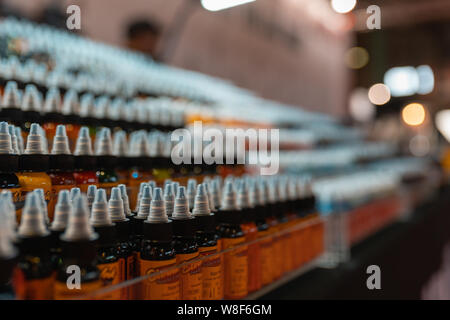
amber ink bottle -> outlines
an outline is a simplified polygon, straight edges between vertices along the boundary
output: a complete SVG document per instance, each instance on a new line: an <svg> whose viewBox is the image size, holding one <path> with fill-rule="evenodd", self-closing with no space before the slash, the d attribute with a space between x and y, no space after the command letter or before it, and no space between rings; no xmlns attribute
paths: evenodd
<svg viewBox="0 0 450 320"><path fill-rule="evenodd" d="M154 188L149 215L144 224L144 239L141 251L139 264L140 270L140 275L151 275L142 283L141 294L139 298L155 300L180 300L180 274L178 268L172 268L156 276L151 276L152 273L163 271L167 268L175 266L177 262L175 249L173 245L173 234L172 223L168 218L166 212L161 188Z"/></svg>
<svg viewBox="0 0 450 320"><path fill-rule="evenodd" d="M23 280L23 287L20 291L19 299L45 300L53 298L54 277L50 253L50 233L47 229L44 214L41 208L38 194L34 192L29 192L26 197L25 205L23 209L21 222L19 227L17 240L20 253L18 268Z"/></svg>
<svg viewBox="0 0 450 320"><path fill-rule="evenodd" d="M95 294L96 291L102 288L102 282L100 278L100 272L96 265L97 263L97 248L96 243L98 239L98 235L93 230L89 223L89 213L85 196L81 194L75 197L72 201L73 208L70 213L67 226L65 232L60 236L62 251L62 264L57 273L54 292L54 299L59 300L65 299L84 298L93 299L98 298ZM69 289L68 285L73 284L67 279L78 270L80 277L80 287L73 286Z"/></svg>
<svg viewBox="0 0 450 320"><path fill-rule="evenodd" d="M244 297L248 294L248 246L244 245L245 241L245 236L241 227L241 216L236 203L236 195L233 186L233 182L229 180L226 182L223 194L221 208L221 221L220 232L222 240L222 250L233 249L224 254L224 295L225 299L240 299ZM237 248L233 247L240 246Z"/></svg>
<svg viewBox="0 0 450 320"><path fill-rule="evenodd" d="M210 211L208 196L203 184L197 186L196 195L194 201L193 214L196 219L196 239L199 249L200 256L211 256L203 259L202 262L202 278L203 284L202 299L207 300L220 300L224 298L223 281L223 258L217 245L215 215Z"/></svg>
<svg viewBox="0 0 450 320"><path fill-rule="evenodd" d="M116 285L123 281L121 271L118 255L116 229L109 216L105 190L101 189L98 189L92 207L90 222L96 232L99 236L97 243L97 267L100 272L100 279L104 287ZM115 290L102 295L102 299L109 300L116 300L121 298L121 290Z"/></svg>
<svg viewBox="0 0 450 320"><path fill-rule="evenodd" d="M176 198L173 212L171 216L174 238L174 245L176 253L177 263L185 265L180 266L180 273L181 299L186 300L198 300L202 299L202 280L201 261L192 261L199 257L199 251L196 239L195 217L189 211L187 201L185 194L185 187L179 187Z"/></svg>

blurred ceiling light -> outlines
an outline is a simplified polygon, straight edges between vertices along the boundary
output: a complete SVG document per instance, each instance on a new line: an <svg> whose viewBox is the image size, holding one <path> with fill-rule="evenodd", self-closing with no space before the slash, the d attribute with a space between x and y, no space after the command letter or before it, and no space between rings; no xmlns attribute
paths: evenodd
<svg viewBox="0 0 450 320"><path fill-rule="evenodd" d="M368 52L365 48L359 47L353 47L348 50L345 55L345 61L348 67L352 68L353 69L358 69L362 68L368 64L369 60L369 56Z"/></svg>
<svg viewBox="0 0 450 320"><path fill-rule="evenodd" d="M443 135L448 142L450 142L450 109L448 110L442 110L436 113L435 120L436 126L441 134Z"/></svg>
<svg viewBox="0 0 450 320"><path fill-rule="evenodd" d="M333 10L339 13L347 13L353 10L356 5L357 0L332 0L331 3Z"/></svg>
<svg viewBox="0 0 450 320"><path fill-rule="evenodd" d="M404 107L402 111L402 118L404 122L408 125L412 126L416 126L420 125L424 122L426 114L425 109L423 105L419 103L411 103Z"/></svg>
<svg viewBox="0 0 450 320"><path fill-rule="evenodd" d="M391 95L389 87L381 83L377 83L379 84L375 84L369 89L368 93L368 97L371 103L375 104L376 105L383 105L387 103L391 98Z"/></svg>
<svg viewBox="0 0 450 320"><path fill-rule="evenodd" d="M366 122L372 120L375 115L375 106L369 101L368 96L368 90L365 88L357 88L353 90L353 91L350 97L349 104L349 112L353 119L360 122Z"/></svg>
<svg viewBox="0 0 450 320"><path fill-rule="evenodd" d="M409 67L395 67L390 69L385 73L384 78L384 82L390 89L392 96L396 97L409 96L414 94L418 91L419 87L419 76L417 70L413 67L407 66Z"/></svg>
<svg viewBox="0 0 450 320"><path fill-rule="evenodd" d="M427 136L419 134L415 136L410 140L409 147L411 154L417 157L422 157L427 155L430 151L430 142L428 137Z"/></svg>
<svg viewBox="0 0 450 320"><path fill-rule="evenodd" d="M209 11L218 11L226 9L240 5L256 1L254 0L201 0L201 4L203 8Z"/></svg>
<svg viewBox="0 0 450 320"><path fill-rule="evenodd" d="M428 94L432 92L434 88L434 83L435 83L433 70L432 70L430 66L426 65L421 65L416 68L417 74L418 72L419 82L419 87L417 91L418 94L424 95Z"/></svg>

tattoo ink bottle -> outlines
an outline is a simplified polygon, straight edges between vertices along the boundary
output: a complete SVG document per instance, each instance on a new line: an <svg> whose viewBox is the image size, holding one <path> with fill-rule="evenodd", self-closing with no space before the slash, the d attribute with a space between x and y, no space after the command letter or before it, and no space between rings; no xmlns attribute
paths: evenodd
<svg viewBox="0 0 450 320"><path fill-rule="evenodd" d="M61 190L58 195L58 199L55 207L54 218L50 227L51 236L50 251L53 270L58 270L62 263L62 253L60 241L60 236L64 231L66 227L71 208L70 195L68 190Z"/></svg>
<svg viewBox="0 0 450 320"><path fill-rule="evenodd" d="M2 104L0 115L0 119L4 121L8 121L16 126L20 126L22 123L21 99L21 95L16 82L14 81L8 81L5 86L3 95Z"/></svg>
<svg viewBox="0 0 450 320"><path fill-rule="evenodd" d="M19 254L13 243L16 237L15 233L14 226L11 222L15 222L15 217L14 210L9 212L11 208L8 208L9 204L3 198L0 201L0 300L12 300L16 298L13 286L13 276L16 265L18 261ZM13 214L14 221L8 214L8 213Z"/></svg>
<svg viewBox="0 0 450 320"><path fill-rule="evenodd" d="M106 199L106 192L102 189L98 189L92 207L90 223L98 235L97 248L97 267L100 272L100 279L104 287L115 285L119 284L122 280L120 266L117 249L116 231L115 226L111 221L108 212L108 207ZM121 290L116 290L107 293L101 297L102 299L109 300L116 300L121 298Z"/></svg>
<svg viewBox="0 0 450 320"><path fill-rule="evenodd" d="M126 281L128 272L127 267L128 264L132 263L133 256L132 247L129 240L131 232L131 221L126 217L120 188L114 187L111 192L111 196L108 202L108 210L111 221L115 224L115 228L117 237L117 254L119 259L120 273L120 281ZM126 299L128 295L128 288L121 290L121 298Z"/></svg>
<svg viewBox="0 0 450 320"><path fill-rule="evenodd" d="M176 253L172 242L173 236L172 223L167 216L161 188L154 188L149 217L144 223L144 239L139 262L140 271L140 275L150 275L155 272L163 271L165 269L176 265ZM180 275L178 267L171 270L165 272L160 275L146 279L142 285L141 298L153 300L180 300Z"/></svg>
<svg viewBox="0 0 450 320"><path fill-rule="evenodd" d="M140 269L139 265L140 259L140 253L142 248L144 237L144 223L148 217L150 211L151 199L151 188L147 184L143 184L143 189L140 193L141 195L139 203L139 208L137 214L131 218L132 222L132 227L133 231L132 234L133 252L135 264L135 269L134 276L140 276Z"/></svg>
<svg viewBox="0 0 450 320"><path fill-rule="evenodd" d="M96 141L96 147L97 165L98 169L97 173L98 183L98 187L105 189L108 196L111 194L111 189L119 184L118 181L118 177L115 171L115 168L117 164L117 158L112 155L112 147L111 132L109 128L102 128Z"/></svg>
<svg viewBox="0 0 450 320"><path fill-rule="evenodd" d="M223 258L217 246L215 219L214 215L210 210L208 202L208 196L203 184L197 186L197 191L194 202L193 214L196 219L196 239L199 249L200 256L213 256L205 259L201 262L203 286L202 295L202 300L220 300L224 298L223 281Z"/></svg>
<svg viewBox="0 0 450 320"><path fill-rule="evenodd" d="M176 253L176 259L178 264L186 263L199 257L199 251L195 236L196 235L195 220L194 216L189 211L186 197L185 196L185 187L179 187L177 194L173 213L171 216L174 239L174 246ZM201 261L196 261L180 267L180 273L181 299L186 300L198 300L202 299L202 280Z"/></svg>
<svg viewBox="0 0 450 320"><path fill-rule="evenodd" d="M49 156L49 176L51 180L52 186L48 208L49 208L50 219L52 219L55 206L59 191L66 189L70 189L76 186L75 178L73 173L74 169L74 158L70 152L68 139L64 125L58 125L56 131L53 142L51 153Z"/></svg>
<svg viewBox="0 0 450 320"><path fill-rule="evenodd" d="M129 220L128 233L126 241L128 242L129 252L127 255L125 270L126 268L125 280L129 280L133 278L135 274L135 254L134 256L135 248L135 244L133 240L133 222L132 218L134 217L130 209L129 200L127 193L126 185L122 184L117 187L120 189L124 209L125 217Z"/></svg>
<svg viewBox="0 0 450 320"><path fill-rule="evenodd" d="M242 180L238 189L237 205L241 210L242 221L241 226L243 232L247 243L255 240L258 238L258 230L255 221L255 210L250 206L248 189L245 180ZM248 291L251 292L258 290L261 286L261 275L260 252L259 243L253 243L248 245Z"/></svg>
<svg viewBox="0 0 450 320"><path fill-rule="evenodd" d="M250 202L255 212L255 220L258 231L258 235L260 250L261 285L264 286L270 284L273 280L274 276L273 265L273 253L271 232L267 220L268 212L266 201L266 196L268 192L267 186L262 180L252 185L250 189Z"/></svg>
<svg viewBox="0 0 450 320"><path fill-rule="evenodd" d="M234 190L232 181L227 181L223 194L221 208L222 214L221 218L222 222L220 228L223 250L240 246L224 254L224 295L225 299L240 299L248 295L248 246L244 245L245 241L245 236L241 228L241 215L236 204L236 195Z"/></svg>
<svg viewBox="0 0 450 320"><path fill-rule="evenodd" d="M98 180L95 169L97 164L96 158L93 154L91 140L89 133L89 129L86 127L81 127L76 143L74 154L75 162L75 169L74 176L76 184L81 190L83 193L87 192L88 186L93 184L94 185L98 185Z"/></svg>
<svg viewBox="0 0 450 320"><path fill-rule="evenodd" d="M60 238L62 250L62 264L57 273L54 292L54 299L58 300L75 298L80 297L86 298L86 296L102 288L102 283L100 279L100 272L96 265L97 253L97 248L96 243L98 239L98 235L93 230L88 221L89 217L87 202L84 195L78 195L72 202L72 209L70 213L67 226L65 231ZM78 271L72 267L77 265L80 278L80 288L74 287L68 289L68 278Z"/></svg>
<svg viewBox="0 0 450 320"><path fill-rule="evenodd" d="M57 126L63 123L64 117L61 113L61 98L59 90L54 86L47 91L43 109L44 112L42 118L42 126L46 134L48 141L52 142L55 135Z"/></svg>
<svg viewBox="0 0 450 320"><path fill-rule="evenodd" d="M47 229L44 215L39 202L39 195L35 192L31 192L27 194L20 225L18 229L18 235L17 240L20 253L20 258L18 266L21 276L24 280L19 299L45 300L53 298L53 287L54 283L53 270L50 255L50 233Z"/></svg>
<svg viewBox="0 0 450 320"><path fill-rule="evenodd" d="M42 188L44 191L45 200L49 202L51 191L51 180L47 173L49 162L49 158L44 149L44 139L40 133L40 128L38 124L31 124L30 132L27 138L27 145L24 154L21 155L19 159L19 171L18 176L22 194L21 199L24 199L25 195L35 189Z"/></svg>
<svg viewBox="0 0 450 320"><path fill-rule="evenodd" d="M289 218L289 209L287 184L287 180L285 176L278 176L275 180L275 188L277 188L277 193L278 197L276 207L276 216L278 221L279 231L283 233L280 236L281 243L282 247L282 263L283 273L291 271L294 267L293 256L291 255L292 249L292 242L293 238L291 232L287 232L289 228L292 224Z"/></svg>
<svg viewBox="0 0 450 320"><path fill-rule="evenodd" d="M9 132L10 126L5 122L1 122L0 125L0 190L6 190L11 192L12 198L17 207L18 213L20 216L21 204L20 206L21 189L17 175L15 173L18 169L19 154L15 153L19 150L13 150L11 136Z"/></svg>
<svg viewBox="0 0 450 320"><path fill-rule="evenodd" d="M34 85L28 84L25 88L24 94L22 98L21 104L22 114L22 129L28 132L32 123L41 123L42 99L41 94Z"/></svg>
<svg viewBox="0 0 450 320"><path fill-rule="evenodd" d="M222 213L219 209L221 202L221 192L219 183L217 180L213 180L211 186L208 199L209 199L210 209L213 214L214 214L215 220L215 238L217 242L217 248L219 252L222 251L222 241L221 239L219 230L221 221L220 217Z"/></svg>

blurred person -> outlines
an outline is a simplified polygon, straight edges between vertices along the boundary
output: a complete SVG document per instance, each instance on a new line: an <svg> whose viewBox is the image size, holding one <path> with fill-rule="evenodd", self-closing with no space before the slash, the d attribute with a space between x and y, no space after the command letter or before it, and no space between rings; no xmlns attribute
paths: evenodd
<svg viewBox="0 0 450 320"><path fill-rule="evenodd" d="M126 37L127 42L126 44L128 48L146 54L150 56L155 60L159 60L159 57L157 53L157 46L160 41L161 35L161 28L159 24L153 21L147 20L137 20L133 21L128 25Z"/></svg>

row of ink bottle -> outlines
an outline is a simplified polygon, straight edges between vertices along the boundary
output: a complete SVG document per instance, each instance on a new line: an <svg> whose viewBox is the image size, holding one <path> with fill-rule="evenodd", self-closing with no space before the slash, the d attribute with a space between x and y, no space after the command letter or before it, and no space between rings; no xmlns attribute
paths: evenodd
<svg viewBox="0 0 450 320"><path fill-rule="evenodd" d="M1 100L0 119L6 121L10 121L17 125L21 126L23 130L29 130L31 123L39 123L48 131L54 130L57 124L66 124L71 128L67 131L72 142L75 138L80 126L87 126L93 129L103 126L113 128L121 128L127 131L140 130L138 129L151 130L172 131L185 125L183 108L174 101L167 98L130 98L126 99L118 97L112 99L106 95L97 96L88 92L81 94L71 88L63 93L56 87L50 87L44 91L33 84L25 84L21 90L16 81L6 81L3 91L3 96Z"/></svg>

